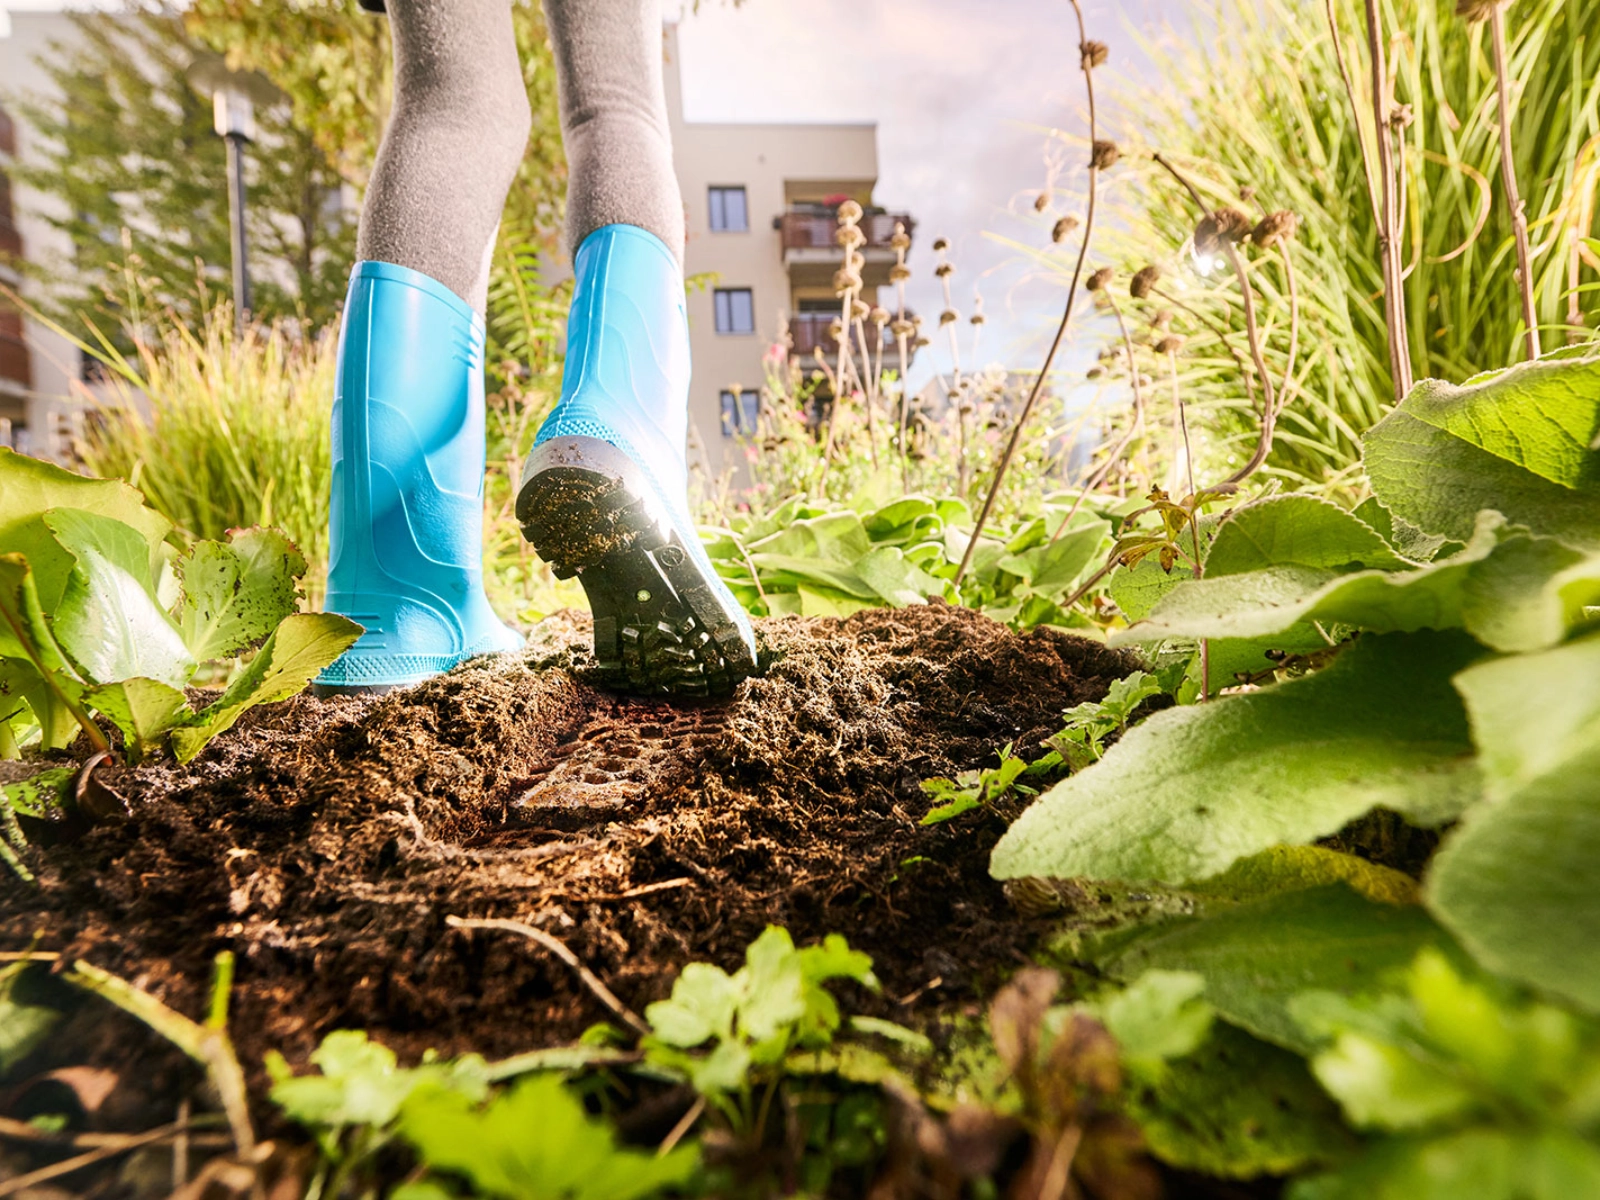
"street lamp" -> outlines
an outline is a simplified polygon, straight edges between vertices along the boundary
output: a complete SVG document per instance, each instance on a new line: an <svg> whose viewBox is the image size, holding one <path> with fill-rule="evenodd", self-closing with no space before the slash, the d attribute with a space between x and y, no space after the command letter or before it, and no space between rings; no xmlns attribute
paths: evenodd
<svg viewBox="0 0 1600 1200"><path fill-rule="evenodd" d="M215 130L226 142L232 265L232 283L236 326L241 328L251 305L245 222L246 188L244 172L244 146L255 139L254 107L271 105L283 96L260 72L230 69L222 55L208 54L199 55L188 68L186 75L197 91L212 98Z"/></svg>

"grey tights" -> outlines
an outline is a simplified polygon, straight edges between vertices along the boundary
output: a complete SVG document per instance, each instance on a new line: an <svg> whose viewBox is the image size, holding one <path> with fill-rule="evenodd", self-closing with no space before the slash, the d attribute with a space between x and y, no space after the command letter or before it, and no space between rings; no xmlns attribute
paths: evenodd
<svg viewBox="0 0 1600 1200"><path fill-rule="evenodd" d="M443 283L482 314L486 306L489 260L502 208L525 148L531 120L512 30L510 0L388 0L395 54L396 100L368 188L358 231L357 257L410 267ZM572 252L591 231L612 222L637 225L660 237L682 261L684 213L673 167L662 77L659 0L544 0L556 65L563 139L568 162L567 243Z"/></svg>

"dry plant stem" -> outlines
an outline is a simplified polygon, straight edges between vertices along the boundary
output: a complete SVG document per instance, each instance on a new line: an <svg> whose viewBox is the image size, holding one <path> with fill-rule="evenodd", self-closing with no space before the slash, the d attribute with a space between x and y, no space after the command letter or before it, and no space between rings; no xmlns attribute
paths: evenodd
<svg viewBox="0 0 1600 1200"><path fill-rule="evenodd" d="M1496 3L1489 14L1497 81L1497 111L1502 179L1513 227L1518 261L1518 284L1526 335L1526 353L1529 360L1537 359L1541 353L1537 315L1534 302L1528 231L1524 204L1520 197L1516 175L1511 134L1511 109L1506 58L1504 4Z"/></svg>
<svg viewBox="0 0 1600 1200"><path fill-rule="evenodd" d="M1286 289L1290 312L1289 341L1283 382L1279 390L1278 410L1280 414L1288 403L1293 391L1299 389L1295 377L1295 370L1297 362L1300 319L1300 310L1296 276L1291 255L1286 242L1278 242L1278 248L1285 273Z"/></svg>
<svg viewBox="0 0 1600 1200"><path fill-rule="evenodd" d="M462 929L492 929L516 933L544 947L572 969L587 988L609 1009L634 1031L642 1035L650 1033L650 1027L621 1001L602 981L589 970L563 942L544 931L522 922L502 919L464 919L448 915L445 923L451 927Z"/></svg>
<svg viewBox="0 0 1600 1200"><path fill-rule="evenodd" d="M908 424L910 397L905 384L908 355L907 336L903 333L897 333L896 338L899 363L899 389L900 393L899 416L899 446L901 463L902 492L909 492L909 467ZM903 284L902 286L901 319L903 319Z"/></svg>
<svg viewBox="0 0 1600 1200"><path fill-rule="evenodd" d="M881 330L879 334L880 348L877 365L874 367L870 344L866 337L866 326L863 319L857 318L855 325L857 337L862 342L862 352L866 368L863 391L869 440L870 460L875 472L879 465L877 438L874 412L878 393L878 384L881 377Z"/></svg>
<svg viewBox="0 0 1600 1200"><path fill-rule="evenodd" d="M997 464L992 482L975 522L972 534L952 582L959 587L968 569L980 538L990 516L1027 423L1055 360L1071 318L1094 226L1098 169L1091 164L1088 174L1088 191L1083 234L1062 316L1043 363ZM1096 111L1091 67L1085 59L1080 65L1084 76L1088 101L1089 140L1092 146L1097 138ZM1081 44L1087 40L1080 0L1070 0L1078 26Z"/></svg>
<svg viewBox="0 0 1600 1200"><path fill-rule="evenodd" d="M1182 311L1211 331L1232 357L1246 383L1247 397L1253 411L1260 411L1256 395L1256 384L1253 370L1230 340L1230 336L1234 331L1227 328L1166 291L1158 287L1154 293Z"/></svg>
<svg viewBox="0 0 1600 1200"><path fill-rule="evenodd" d="M1361 122L1361 114L1353 80L1344 53L1334 7L1334 0L1325 0L1325 7L1332 44L1341 77L1351 106L1357 141L1360 150L1364 177L1370 206L1375 214L1380 210L1380 201L1374 177L1371 156Z"/></svg>
<svg viewBox="0 0 1600 1200"><path fill-rule="evenodd" d="M1397 403L1409 393L1413 383L1408 340L1400 249L1399 202L1388 120L1392 105L1388 89L1383 37L1377 0L1365 0L1367 31L1371 64L1371 81L1381 194L1379 247L1385 284L1385 315L1388 329L1392 379Z"/></svg>
<svg viewBox="0 0 1600 1200"><path fill-rule="evenodd" d="M184 1132L187 1127L180 1124L171 1124L141 1134L120 1136L114 1141L108 1141L84 1153L25 1174L0 1182L0 1198L11 1196L97 1163L140 1148L171 1140Z"/></svg>

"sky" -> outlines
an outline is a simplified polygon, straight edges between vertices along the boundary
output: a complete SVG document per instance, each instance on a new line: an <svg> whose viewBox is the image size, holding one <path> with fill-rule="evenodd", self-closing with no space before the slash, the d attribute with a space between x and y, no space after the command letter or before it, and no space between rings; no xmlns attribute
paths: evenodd
<svg viewBox="0 0 1600 1200"><path fill-rule="evenodd" d="M1057 195L1082 188L1084 148L1049 138L1051 127L1081 135L1084 102L1075 23L1069 0L741 0L662 0L665 16L679 16L686 118L707 121L876 121L878 128L879 202L892 210L910 212L917 222L910 304L925 316L933 343L920 357L913 384L951 366L948 346L934 324L944 301L932 275L934 238L949 238L954 303L964 319L971 312L975 287L982 292L986 321L975 354L971 326L962 321L960 352L964 369L998 362L1012 369L1037 368L1059 315L1062 294L999 237L1046 245L1049 221L1034 214L1032 203L1046 179L1049 153L1061 164ZM1168 22L1184 26L1203 0L1082 0L1089 37L1109 43L1112 58L1095 76L1104 92L1139 85L1151 70L1135 46L1136 34L1161 38ZM6 32L5 11L118 6L107 0L0 0L0 37ZM1086 364L1090 339L1081 338L1065 357L1074 367Z"/></svg>

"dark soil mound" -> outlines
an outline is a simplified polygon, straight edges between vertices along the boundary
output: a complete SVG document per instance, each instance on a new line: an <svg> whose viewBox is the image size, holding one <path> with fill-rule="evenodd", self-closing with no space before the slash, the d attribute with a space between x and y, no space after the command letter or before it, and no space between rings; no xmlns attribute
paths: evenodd
<svg viewBox="0 0 1600 1200"><path fill-rule="evenodd" d="M274 1047L298 1064L330 1028L364 1027L405 1056L473 1050L492 1057L569 1040L608 1014L565 964L515 933L450 928L447 916L515 918L554 934L636 1011L665 994L684 963L701 958L732 968L767 923L785 924L801 943L836 930L873 956L885 993L876 1003L900 1020L978 1000L1023 956L1030 927L1012 916L985 863L1003 822L990 816L923 829L921 779L992 763L1000 744L1033 745L1057 728L1063 708L1098 697L1136 662L1088 641L1042 630L1022 637L970 611L936 605L829 620L768 621L762 631L776 661L728 702L687 704L616 697L586 684L586 626L568 618L545 623L528 655L469 667L385 699L295 700L254 716L185 769L167 765L124 770L109 780L132 802L132 818L31 854L37 887L0 875L0 950L52 949L123 975L192 1016L203 1012L213 954L231 947L239 956L231 1030L249 1071Z"/></svg>

